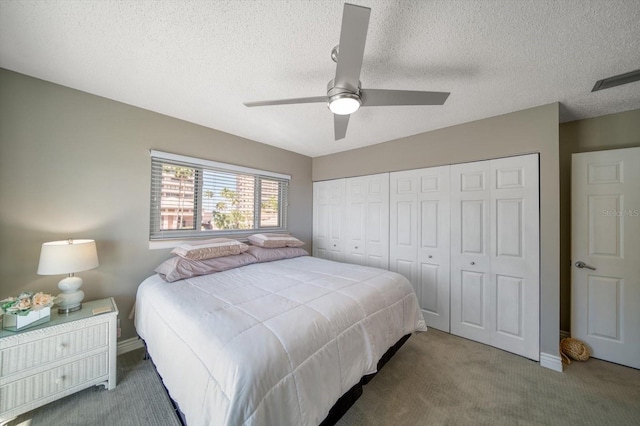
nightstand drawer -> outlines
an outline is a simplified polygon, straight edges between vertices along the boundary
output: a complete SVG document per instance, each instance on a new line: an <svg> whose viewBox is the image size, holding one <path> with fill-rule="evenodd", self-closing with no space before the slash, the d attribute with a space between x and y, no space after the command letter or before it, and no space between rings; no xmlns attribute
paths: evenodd
<svg viewBox="0 0 640 426"><path fill-rule="evenodd" d="M103 377L107 377L109 369L108 352L106 351L72 363L63 365L51 370L47 371L12 382L0 387L0 413L19 408L26 404L38 406L38 400L44 399L52 395L57 394Z"/></svg>
<svg viewBox="0 0 640 426"><path fill-rule="evenodd" d="M0 351L0 378L5 378L18 372L22 373L29 369L56 362L63 359L108 345L109 333L109 324L105 322L65 333L17 345Z"/></svg>

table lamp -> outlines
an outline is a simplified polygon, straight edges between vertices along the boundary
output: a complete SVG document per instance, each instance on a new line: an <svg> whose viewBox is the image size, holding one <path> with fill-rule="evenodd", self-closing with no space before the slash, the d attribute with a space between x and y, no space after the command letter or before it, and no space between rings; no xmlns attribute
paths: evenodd
<svg viewBox="0 0 640 426"><path fill-rule="evenodd" d="M83 282L81 278L74 275L74 273L95 268L99 265L96 248L95 240L82 239L74 240L70 239L63 241L46 242L42 246L37 274L42 275L48 275L69 274L58 283L58 287L62 292L56 297L55 302L59 306L58 313L67 314L81 309L84 293L80 288Z"/></svg>

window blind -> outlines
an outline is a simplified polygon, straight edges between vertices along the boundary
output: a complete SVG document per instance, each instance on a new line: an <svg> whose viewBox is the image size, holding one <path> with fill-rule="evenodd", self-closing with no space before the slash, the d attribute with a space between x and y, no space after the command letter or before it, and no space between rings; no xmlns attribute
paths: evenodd
<svg viewBox="0 0 640 426"><path fill-rule="evenodd" d="M151 189L150 240L177 238L251 234L257 231L284 231L287 226L287 200L290 177L286 175L173 154L151 151Z"/></svg>

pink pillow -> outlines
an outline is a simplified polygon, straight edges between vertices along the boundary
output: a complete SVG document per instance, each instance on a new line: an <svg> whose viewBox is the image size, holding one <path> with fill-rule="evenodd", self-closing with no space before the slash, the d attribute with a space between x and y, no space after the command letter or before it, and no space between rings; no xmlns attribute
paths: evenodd
<svg viewBox="0 0 640 426"><path fill-rule="evenodd" d="M274 261L276 260L292 258L303 256L307 256L310 254L305 250L298 247L267 248L256 246L249 246L249 247L246 253L252 255L257 261L257 263Z"/></svg>
<svg viewBox="0 0 640 426"><path fill-rule="evenodd" d="M236 240L225 238L215 238L206 240L196 241L181 244L174 248L171 253L188 259L199 260L221 257L231 255L237 255L245 251L249 246Z"/></svg>
<svg viewBox="0 0 640 426"><path fill-rule="evenodd" d="M304 243L296 238L288 234L255 234L248 237L248 240L254 245L262 247L276 248L285 247L301 247Z"/></svg>
<svg viewBox="0 0 640 426"><path fill-rule="evenodd" d="M256 262L256 257L246 253L241 254L200 260L189 259L178 256L172 257L161 264L155 270L162 278L169 282L173 282L179 280L223 271L254 263Z"/></svg>

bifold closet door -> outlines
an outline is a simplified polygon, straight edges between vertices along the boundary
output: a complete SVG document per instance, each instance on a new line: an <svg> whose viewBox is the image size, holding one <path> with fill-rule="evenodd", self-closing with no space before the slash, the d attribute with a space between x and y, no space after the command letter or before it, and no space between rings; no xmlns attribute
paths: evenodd
<svg viewBox="0 0 640 426"><path fill-rule="evenodd" d="M451 166L451 333L491 345L535 360L539 360L539 193L538 154L527 155Z"/></svg>
<svg viewBox="0 0 640 426"><path fill-rule="evenodd" d="M389 269L389 173L371 175L346 179L346 225L345 262L357 264L385 269Z"/></svg>
<svg viewBox="0 0 640 426"><path fill-rule="evenodd" d="M313 182L313 256L336 261L344 262L344 248L345 240L344 236L345 194L345 179L336 179L336 180Z"/></svg>
<svg viewBox="0 0 640 426"><path fill-rule="evenodd" d="M449 278L450 274L449 207L449 165L402 172L390 173L390 269L402 274L410 280L417 294L424 318L428 326L448 332L450 327L450 285Z"/></svg>

